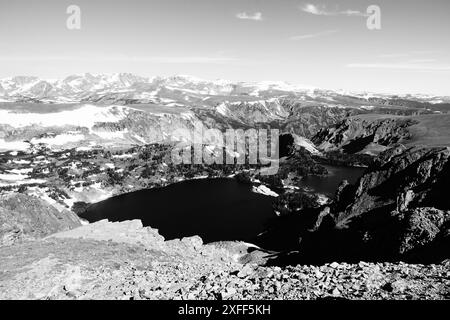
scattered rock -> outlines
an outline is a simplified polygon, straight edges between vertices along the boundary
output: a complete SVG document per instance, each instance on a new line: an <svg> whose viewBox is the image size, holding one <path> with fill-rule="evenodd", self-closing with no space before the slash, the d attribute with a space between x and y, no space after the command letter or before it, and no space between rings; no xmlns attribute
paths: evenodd
<svg viewBox="0 0 450 320"><path fill-rule="evenodd" d="M336 297L336 296L340 296L341 294L341 293L337 288L333 289L332 294L332 295Z"/></svg>
<svg viewBox="0 0 450 320"><path fill-rule="evenodd" d="M320 299L324 298L367 299L447 299L450 285L448 266L444 264L418 265L403 263L378 263L361 262L357 264L332 263L319 266L302 265L283 267L274 267L238 264L224 248L210 247L207 256L196 239L164 241L154 229L142 227L139 221L112 223L104 221L57 234L41 240L10 246L0 247L0 288L0 299L199 299L254 299L258 300L275 299ZM26 253L26 259L18 258L19 254Z"/></svg>
<svg viewBox="0 0 450 320"><path fill-rule="evenodd" d="M224 293L222 293L223 300L224 299L228 299L232 298L236 295L237 291L235 288L227 288Z"/></svg>
<svg viewBox="0 0 450 320"><path fill-rule="evenodd" d="M339 263L335 262L334 262L330 264L330 267L334 269L336 269L340 267Z"/></svg>
<svg viewBox="0 0 450 320"><path fill-rule="evenodd" d="M245 278L249 276L254 273L254 269L252 265L247 264L238 272L237 276L240 278Z"/></svg>
<svg viewBox="0 0 450 320"><path fill-rule="evenodd" d="M315 277L318 279L321 279L324 275L324 273L317 269L315 273Z"/></svg>
<svg viewBox="0 0 450 320"><path fill-rule="evenodd" d="M397 293L402 293L406 290L408 289L408 284L406 281L402 280L398 280L391 283L392 291L392 292Z"/></svg>

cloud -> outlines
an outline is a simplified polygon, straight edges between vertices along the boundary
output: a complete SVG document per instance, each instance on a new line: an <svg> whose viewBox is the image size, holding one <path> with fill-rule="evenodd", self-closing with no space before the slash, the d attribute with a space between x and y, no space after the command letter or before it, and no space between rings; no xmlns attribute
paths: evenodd
<svg viewBox="0 0 450 320"><path fill-rule="evenodd" d="M296 41L308 39L315 38L328 35L334 34L340 31L338 30L328 30L323 32L308 34L300 35L290 37L290 40L292 40Z"/></svg>
<svg viewBox="0 0 450 320"><path fill-rule="evenodd" d="M316 15L326 15L326 13L318 8L318 7L312 4L305 4L301 6L300 9L305 12Z"/></svg>
<svg viewBox="0 0 450 320"><path fill-rule="evenodd" d="M425 64L411 63L390 64L378 63L353 63L347 65L348 68L352 68L375 69L384 69L399 70L422 71L428 72L433 71L450 71L450 65Z"/></svg>
<svg viewBox="0 0 450 320"><path fill-rule="evenodd" d="M412 63L428 63L435 62L438 60L434 59L429 59L423 58L425 59L411 59L407 62Z"/></svg>
<svg viewBox="0 0 450 320"><path fill-rule="evenodd" d="M400 53L387 53L378 55L377 57L382 58L403 58L419 56L430 55L438 53L442 52L441 51L427 50L422 50L418 51L412 51Z"/></svg>
<svg viewBox="0 0 450 320"><path fill-rule="evenodd" d="M236 18L246 20L261 21L263 20L262 13L260 12L256 12L252 14L249 14L245 12L241 12L236 14Z"/></svg>
<svg viewBox="0 0 450 320"><path fill-rule="evenodd" d="M442 51L438 50L414 50L416 51L412 51L411 53L417 55L422 55L431 54L442 53Z"/></svg>
<svg viewBox="0 0 450 320"><path fill-rule="evenodd" d="M408 57L411 55L407 53L390 53L388 54L381 54L377 56L380 58L397 58Z"/></svg>
<svg viewBox="0 0 450 320"><path fill-rule="evenodd" d="M364 17L368 16L368 14L357 10L353 10L349 9L341 11L337 10L327 10L326 6L323 5L319 7L319 6L313 4L307 3L309 4L304 4L300 6L300 10L307 13L315 15L328 16L337 16L341 15L346 16L357 16Z"/></svg>

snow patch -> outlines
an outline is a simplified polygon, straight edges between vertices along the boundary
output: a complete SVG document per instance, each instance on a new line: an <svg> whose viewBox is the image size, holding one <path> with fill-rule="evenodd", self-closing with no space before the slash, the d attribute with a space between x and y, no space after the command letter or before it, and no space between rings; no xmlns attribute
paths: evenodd
<svg viewBox="0 0 450 320"><path fill-rule="evenodd" d="M106 140L123 139L125 138L124 134L128 133L128 129L126 129L122 131L96 131L93 133L101 138Z"/></svg>
<svg viewBox="0 0 450 320"><path fill-rule="evenodd" d="M309 139L305 138L300 136L294 135L294 143L299 146L303 147L308 151L313 154L317 154L315 155L321 154L321 153Z"/></svg>
<svg viewBox="0 0 450 320"><path fill-rule="evenodd" d="M222 103L216 107L216 112L218 112L220 114L224 116L227 116L229 112L228 108L227 108L225 103Z"/></svg>
<svg viewBox="0 0 450 320"><path fill-rule="evenodd" d="M81 134L62 134L54 137L44 138L33 138L30 143L37 144L41 143L44 144L51 145L55 145L59 146L64 145L68 143L77 142L82 140L85 139L85 136Z"/></svg>
<svg viewBox="0 0 450 320"><path fill-rule="evenodd" d="M278 197L279 195L264 185L261 185L257 187L255 186L252 187L252 192L259 193L265 195L274 197Z"/></svg>
<svg viewBox="0 0 450 320"><path fill-rule="evenodd" d="M74 110L46 113L20 113L9 110L0 110L0 123L9 125L13 127L18 128L34 125L38 125L46 127L68 125L91 128L97 123L104 122L117 122L123 119L127 116L129 110L127 107L119 106L100 107L91 105L85 105Z"/></svg>
<svg viewBox="0 0 450 320"><path fill-rule="evenodd" d="M30 146L30 144L22 141L5 141L4 139L0 139L0 151L5 151L14 150L23 151L27 150Z"/></svg>

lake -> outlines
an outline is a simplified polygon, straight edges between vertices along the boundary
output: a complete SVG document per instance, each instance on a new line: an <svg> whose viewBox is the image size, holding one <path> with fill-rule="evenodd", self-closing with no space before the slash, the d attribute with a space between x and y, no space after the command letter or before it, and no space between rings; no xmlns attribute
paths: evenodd
<svg viewBox="0 0 450 320"><path fill-rule="evenodd" d="M233 179L219 178L221 179L204 179L185 181L173 184L166 187L143 190L114 197L90 206L86 213L79 215L90 222L106 219L113 221L121 221L135 219L141 219L144 225L159 229L160 234L169 239L198 235L206 242L225 240L236 240L251 241L256 235L265 230L265 223L276 216L272 208L272 203L276 198L252 192L252 186Z"/></svg>
<svg viewBox="0 0 450 320"><path fill-rule="evenodd" d="M321 165L326 168L329 174L326 176L309 176L304 179L299 184L306 187L312 191L324 194L328 196L331 196L335 194L335 192L339 185L343 180L347 180L350 184L354 184L363 174L367 168L349 167L337 166L325 165Z"/></svg>
<svg viewBox="0 0 450 320"><path fill-rule="evenodd" d="M198 235L206 242L233 240L239 240L252 242L259 233L263 232L271 221L277 217L273 209L272 205L276 198L252 192L252 186L233 179L223 178L216 179L204 179L184 181L164 187L144 190L122 195L91 205L86 212L79 216L91 222L107 219L111 221L122 221L136 219L141 219L144 225L159 229L160 234L169 239ZM364 168L353 168L326 166L331 175L325 177L311 176L302 181L303 185L317 192L332 195L341 181L346 179L354 183L358 177L362 175Z"/></svg>

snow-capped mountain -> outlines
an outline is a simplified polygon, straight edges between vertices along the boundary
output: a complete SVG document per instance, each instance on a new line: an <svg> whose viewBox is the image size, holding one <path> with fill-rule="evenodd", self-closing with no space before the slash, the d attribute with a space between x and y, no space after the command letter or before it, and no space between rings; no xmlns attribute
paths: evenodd
<svg viewBox="0 0 450 320"><path fill-rule="evenodd" d="M0 92L5 100L14 101L24 99L32 99L44 102L77 102L90 93L95 92L116 92L122 90L131 88L138 83L147 83L148 79L130 74L94 75L88 73L80 75L73 75L61 80L45 80L34 77L13 77L0 80L0 85L4 90Z"/></svg>
<svg viewBox="0 0 450 320"><path fill-rule="evenodd" d="M185 105L209 100L213 97L219 97L226 96L239 101L266 99L289 96L306 101L320 101L328 103L342 104L342 97L350 97L370 102L374 99L381 100L400 99L439 104L450 102L450 97L441 97L425 95L406 95L398 96L382 94L325 90L310 86L292 84L280 81L244 82L236 82L225 80L208 80L186 75L180 75L169 77L158 77L148 78L126 73L112 74L108 75L87 73L72 75L59 80L22 76L0 79L0 101L19 102L33 102L56 103L71 102L116 103L120 104L153 102L161 104L174 103Z"/></svg>
<svg viewBox="0 0 450 320"><path fill-rule="evenodd" d="M78 102L95 97L127 93L127 99L141 99L147 97L155 96L159 94L166 95L170 92L196 96L227 95L238 96L242 95L253 96L259 96L285 92L300 93L311 92L316 88L294 85L283 82L262 82L256 83L234 82L223 80L210 81L190 76L182 75L164 78L160 77L147 78L125 73L106 75L87 74L73 75L61 80L46 80L35 77L27 77L19 76L0 80L0 95L3 100L12 101L35 100L46 102Z"/></svg>
<svg viewBox="0 0 450 320"><path fill-rule="evenodd" d="M111 75L91 74L72 75L62 80L45 80L34 77L19 76L0 80L0 149L27 149L30 144L43 144L59 146L83 146L117 144L141 144L179 140L173 133L180 129L190 129L197 120L207 127L223 130L230 128L256 128L269 126L309 139L325 126L334 124L349 116L370 113L405 115L412 115L436 113L447 113L450 109L450 99L445 97L415 96L393 96L364 93L341 92L279 82L269 81L255 83L220 80L211 81L184 75L148 78L125 73Z"/></svg>

